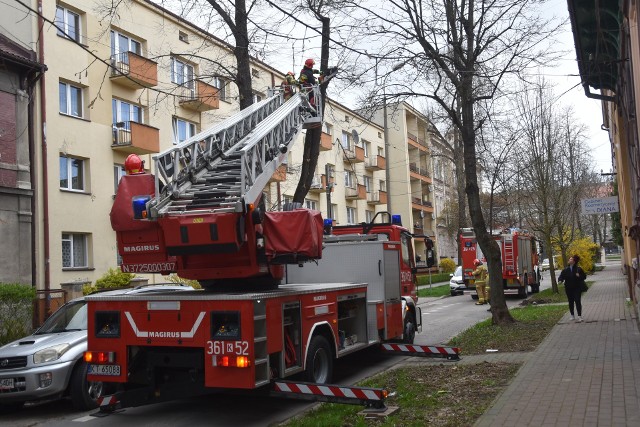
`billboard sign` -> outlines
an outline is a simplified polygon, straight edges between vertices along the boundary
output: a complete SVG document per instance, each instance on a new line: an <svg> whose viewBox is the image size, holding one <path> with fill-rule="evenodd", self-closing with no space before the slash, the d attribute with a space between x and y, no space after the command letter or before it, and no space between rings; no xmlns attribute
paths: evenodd
<svg viewBox="0 0 640 427"><path fill-rule="evenodd" d="M596 198L586 199L582 199L582 215L595 214L606 214L615 212L619 212L618 196L611 196L613 197Z"/></svg>

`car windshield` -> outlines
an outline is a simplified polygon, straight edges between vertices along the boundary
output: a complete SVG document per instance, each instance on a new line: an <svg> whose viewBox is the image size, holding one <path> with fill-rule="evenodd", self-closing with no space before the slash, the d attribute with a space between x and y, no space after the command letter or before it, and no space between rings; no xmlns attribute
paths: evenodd
<svg viewBox="0 0 640 427"><path fill-rule="evenodd" d="M453 274L454 277L462 276L462 266L457 266Z"/></svg>
<svg viewBox="0 0 640 427"><path fill-rule="evenodd" d="M72 331L87 330L87 309L85 301L76 301L64 305L45 321L41 328L34 335L39 335Z"/></svg>

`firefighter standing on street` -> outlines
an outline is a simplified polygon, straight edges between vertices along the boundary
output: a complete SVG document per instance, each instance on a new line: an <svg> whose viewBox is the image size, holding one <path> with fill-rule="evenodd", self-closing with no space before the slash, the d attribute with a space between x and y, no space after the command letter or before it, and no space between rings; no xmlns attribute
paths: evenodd
<svg viewBox="0 0 640 427"><path fill-rule="evenodd" d="M474 261L475 270L472 273L475 278L475 283L476 289L478 296L478 301L475 305L482 305L488 303L487 286L488 276L488 272L486 268L480 260L476 259Z"/></svg>

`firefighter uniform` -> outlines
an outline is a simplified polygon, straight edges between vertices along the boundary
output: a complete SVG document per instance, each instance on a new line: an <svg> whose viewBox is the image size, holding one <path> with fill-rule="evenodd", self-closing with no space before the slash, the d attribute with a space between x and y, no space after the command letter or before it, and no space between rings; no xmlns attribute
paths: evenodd
<svg viewBox="0 0 640 427"><path fill-rule="evenodd" d="M488 272L486 268L482 263L478 263L475 270L472 273L475 278L475 285L478 296L478 302L475 304L478 305L487 304L488 302L487 281L488 283Z"/></svg>

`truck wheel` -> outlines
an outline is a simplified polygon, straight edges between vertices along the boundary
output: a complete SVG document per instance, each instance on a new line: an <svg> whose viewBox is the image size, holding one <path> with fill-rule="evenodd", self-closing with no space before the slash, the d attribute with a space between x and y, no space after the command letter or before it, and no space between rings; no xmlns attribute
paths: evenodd
<svg viewBox="0 0 640 427"><path fill-rule="evenodd" d="M406 344L413 344L415 337L415 332L416 328L415 325L415 321L413 313L408 312L405 317L403 333L403 337L402 341Z"/></svg>
<svg viewBox="0 0 640 427"><path fill-rule="evenodd" d="M324 384L331 381L333 365L333 355L329 343L325 337L320 335L315 335L311 341L307 352L305 370L305 377L307 381L315 383Z"/></svg>
<svg viewBox="0 0 640 427"><path fill-rule="evenodd" d="M518 296L522 298L527 298L528 294L527 290L528 286L528 278L526 274L524 277L523 283L524 281L524 286L520 288L518 292Z"/></svg>
<svg viewBox="0 0 640 427"><path fill-rule="evenodd" d="M98 406L97 399L103 395L103 390L104 386L102 382L91 382L87 381L87 366L86 362L82 361L75 368L72 374L69 385L70 389L70 396L74 407L79 410L87 410L96 408Z"/></svg>
<svg viewBox="0 0 640 427"><path fill-rule="evenodd" d="M7 414L15 412L19 410L24 406L25 402L12 402L8 403L0 403L0 414Z"/></svg>

